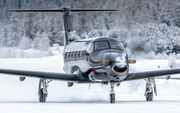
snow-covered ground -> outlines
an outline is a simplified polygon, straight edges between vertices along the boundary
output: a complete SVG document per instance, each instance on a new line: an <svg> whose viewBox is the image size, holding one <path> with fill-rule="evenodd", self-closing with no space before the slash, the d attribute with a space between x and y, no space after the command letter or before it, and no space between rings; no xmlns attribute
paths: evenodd
<svg viewBox="0 0 180 113"><path fill-rule="evenodd" d="M167 113L171 112L176 113L180 112L180 81L174 80L156 80L157 84L158 96L154 96L154 101L150 102L146 102L144 95L145 85L145 81L141 80L128 82L122 82L120 87L115 87L116 97L116 104L109 104L109 86L103 86L99 84L95 84L91 85L91 89L89 90L89 84L76 84L70 88L67 87L67 83L62 81L53 81L49 84L48 93L47 103L39 103L37 94L38 88L38 84L39 80L36 78L28 78L23 82L19 82L19 77L15 76L0 74L0 113L37 113L41 112L46 113L54 113L58 112L65 113L75 112L79 113L110 112L129 112L137 113L152 112L160 112ZM31 70L55 72L62 72L63 62L61 55L46 58L24 59L0 59L0 68ZM168 68L168 60L137 60L137 64L131 66L132 71L137 71L144 70L142 71L157 69L159 64L162 69Z"/></svg>

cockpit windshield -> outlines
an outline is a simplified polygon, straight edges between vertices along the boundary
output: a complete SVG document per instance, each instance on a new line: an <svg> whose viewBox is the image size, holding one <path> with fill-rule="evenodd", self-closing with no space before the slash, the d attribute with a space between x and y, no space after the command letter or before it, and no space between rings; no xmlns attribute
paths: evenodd
<svg viewBox="0 0 180 113"><path fill-rule="evenodd" d="M87 51L88 53L92 53L93 51L105 49L115 49L122 50L123 52L124 48L122 44L116 41L96 41L98 42L90 43L88 46Z"/></svg>
<svg viewBox="0 0 180 113"><path fill-rule="evenodd" d="M118 42L114 41L109 41L110 47L110 48L117 49L124 50L122 45Z"/></svg>
<svg viewBox="0 0 180 113"><path fill-rule="evenodd" d="M107 42L105 41L101 41L103 42L95 42L95 50L106 49L110 48L109 47Z"/></svg>

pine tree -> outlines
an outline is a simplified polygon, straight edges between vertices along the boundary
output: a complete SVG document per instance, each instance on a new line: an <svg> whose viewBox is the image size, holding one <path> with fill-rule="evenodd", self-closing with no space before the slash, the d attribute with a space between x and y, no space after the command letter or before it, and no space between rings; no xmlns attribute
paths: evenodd
<svg viewBox="0 0 180 113"><path fill-rule="evenodd" d="M23 36L20 42L19 48L24 50L29 49L31 48L32 40L29 38L25 36Z"/></svg>

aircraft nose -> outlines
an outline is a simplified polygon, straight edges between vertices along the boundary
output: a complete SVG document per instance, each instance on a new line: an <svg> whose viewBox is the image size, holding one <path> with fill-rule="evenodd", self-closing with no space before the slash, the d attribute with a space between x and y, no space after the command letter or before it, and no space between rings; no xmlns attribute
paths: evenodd
<svg viewBox="0 0 180 113"><path fill-rule="evenodd" d="M114 76L117 80L117 77L120 82L122 80L127 76L129 68L128 67L126 59L124 56L119 56L117 57L116 57L114 65L112 68L113 74L116 76Z"/></svg>
<svg viewBox="0 0 180 113"><path fill-rule="evenodd" d="M127 66L127 62L125 57L121 56L123 57L117 57L115 60L115 66L118 66L120 68L125 68L123 67Z"/></svg>

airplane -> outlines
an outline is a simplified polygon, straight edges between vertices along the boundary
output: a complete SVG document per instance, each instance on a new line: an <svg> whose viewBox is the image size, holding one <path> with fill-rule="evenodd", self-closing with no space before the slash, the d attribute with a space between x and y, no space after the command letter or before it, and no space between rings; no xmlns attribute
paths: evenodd
<svg viewBox="0 0 180 113"><path fill-rule="evenodd" d="M57 80L66 81L68 87L72 87L74 83L85 84L94 84L98 83L99 84L106 85L110 84L110 92L109 97L110 103L115 103L115 98L114 85L119 86L121 82L142 79L146 80L145 95L147 101L153 101L153 91L157 97L155 77L176 74L180 73L180 69L174 69L160 70L140 72L130 73L129 70L129 64L135 64L137 60L130 60L127 53L125 48L122 43L117 40L113 38L104 36L105 37L100 37L85 39L83 39L72 31L72 27L71 22L70 13L79 12L101 12L106 11L104 12L120 11L117 9L72 9L69 7L62 7L62 9L42 10L43 9L37 10L8 10L8 12L63 12L64 30L64 44L65 48L63 53L64 65L63 70L67 73L56 73L50 72L30 71L19 70L5 69L0 69L0 73L20 76L20 81L24 81L26 77L34 77L39 78L39 86L38 90L39 102L45 102L48 94L47 87L48 89L48 83L53 80Z"/></svg>

